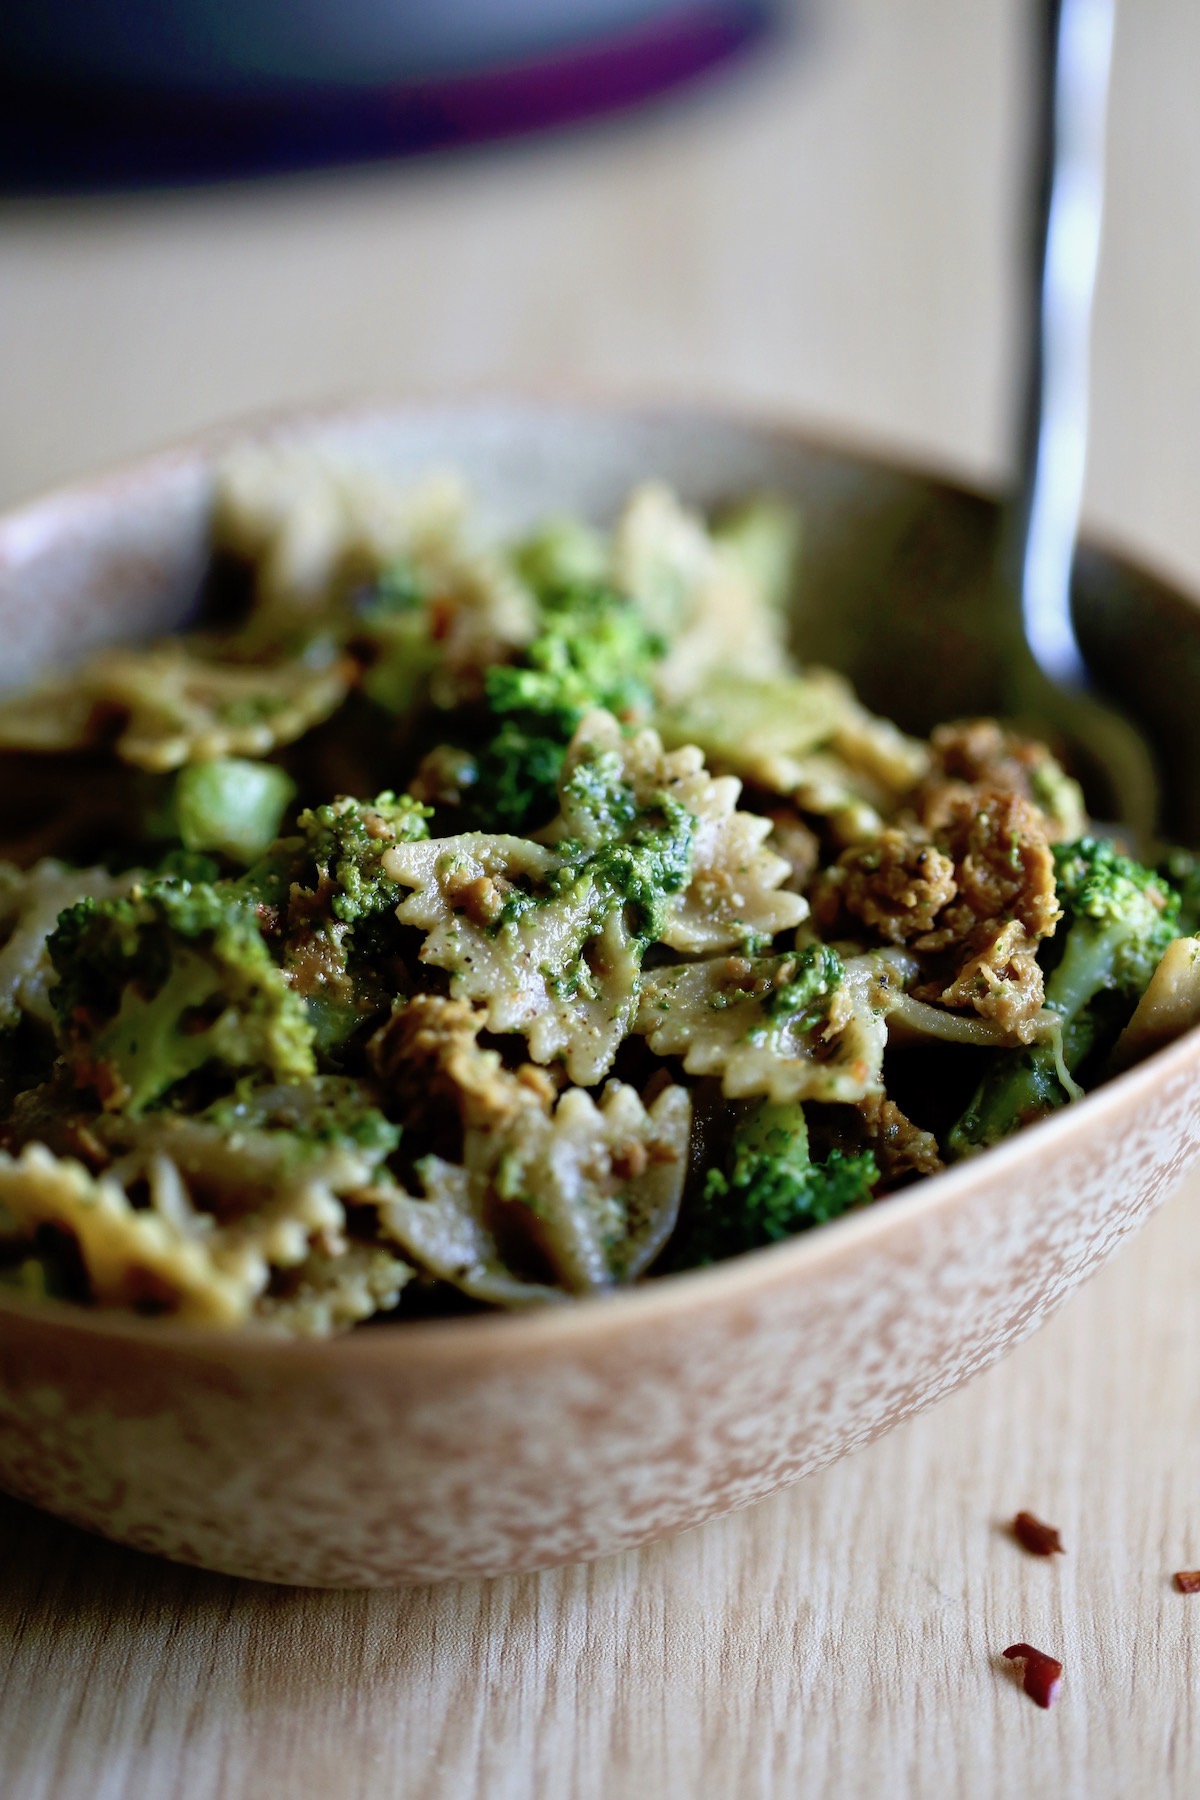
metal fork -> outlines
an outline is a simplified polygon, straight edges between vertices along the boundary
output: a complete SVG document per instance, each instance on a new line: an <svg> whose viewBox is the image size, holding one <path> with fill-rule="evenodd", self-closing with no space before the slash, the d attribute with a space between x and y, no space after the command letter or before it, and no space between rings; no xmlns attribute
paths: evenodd
<svg viewBox="0 0 1200 1800"><path fill-rule="evenodd" d="M1159 784L1149 750L1129 720L1094 695L1071 615L1071 578L1081 505L1087 449L1090 331L1103 207L1106 118L1116 0L1036 0L1040 36L1037 72L1034 230L1026 294L1027 370L1018 487L1001 537L991 618L1007 674L1006 711L1054 737L1084 781L1093 813L1120 824L1134 846L1146 851L1153 842L1159 811Z"/></svg>

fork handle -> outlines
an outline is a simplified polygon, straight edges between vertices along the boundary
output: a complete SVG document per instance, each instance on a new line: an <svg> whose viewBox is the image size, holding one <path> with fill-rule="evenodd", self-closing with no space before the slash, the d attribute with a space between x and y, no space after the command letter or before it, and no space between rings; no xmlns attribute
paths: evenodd
<svg viewBox="0 0 1200 1800"><path fill-rule="evenodd" d="M1088 436L1090 331L1103 209L1106 118L1116 0L1036 0L1037 46L1034 111L1032 232L1024 297L1026 380L1018 439L1020 462L1006 555L1008 592L1018 606L1022 634L1037 666L1056 686L1085 687L1088 676L1074 631L1070 607L1071 574L1082 499Z"/></svg>

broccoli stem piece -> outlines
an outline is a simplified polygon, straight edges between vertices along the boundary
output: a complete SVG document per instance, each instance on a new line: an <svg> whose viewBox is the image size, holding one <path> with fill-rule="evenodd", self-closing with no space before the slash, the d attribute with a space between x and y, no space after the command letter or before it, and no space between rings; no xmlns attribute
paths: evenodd
<svg viewBox="0 0 1200 1800"><path fill-rule="evenodd" d="M188 852L217 851L234 862L248 865L263 855L277 835L285 812L295 794L295 784L285 770L274 764L235 758L219 758L189 765L177 776L172 806L180 840Z"/></svg>
<svg viewBox="0 0 1200 1800"><path fill-rule="evenodd" d="M670 1265L677 1269L707 1264L788 1238L868 1202L880 1175L873 1154L831 1151L823 1163L813 1160L802 1104L756 1101L735 1127L725 1169L709 1170L701 1196L677 1234Z"/></svg>
<svg viewBox="0 0 1200 1800"><path fill-rule="evenodd" d="M1062 1019L1061 1046L1045 1041L1027 1049L997 1051L967 1108L950 1133L946 1147L951 1158L961 1158L993 1144L1076 1098L1062 1081L1062 1067L1070 1075L1103 1057L1130 1017L1166 947L1178 933L1180 898L1159 876L1122 855L1111 841L1086 838L1055 848L1058 897L1065 914L1043 954L1062 953L1047 978L1045 1007Z"/></svg>

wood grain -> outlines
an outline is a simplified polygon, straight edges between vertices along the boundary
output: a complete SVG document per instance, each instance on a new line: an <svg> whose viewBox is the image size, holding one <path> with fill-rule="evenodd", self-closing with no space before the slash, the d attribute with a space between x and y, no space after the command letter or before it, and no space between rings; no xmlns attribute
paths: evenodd
<svg viewBox="0 0 1200 1800"><path fill-rule="evenodd" d="M0 1501L0 1791L16 1800L233 1800L252 1795L615 1800L635 1797L1040 1795L1095 1800L1200 1792L1200 1601L1171 1591L1171 1571L1200 1564L1200 1181L1194 1181L1055 1323L976 1385L865 1453L757 1509L636 1555L525 1580L365 1596L265 1590L149 1562ZM0 212L0 499L234 413L355 391L568 377L750 397L894 443L982 476L1004 467L1020 92L1019 9L1003 0L847 0L825 10L808 50L649 123L475 161L187 196L16 205ZM1096 348L1092 518L1169 565L1200 577L1200 345L1193 322L1200 279L1200 11L1191 0L1138 0L1122 10L1117 50L1111 193ZM1064 1697L1050 1715L1034 1709L997 1653L1020 1637L1063 1656ZM1068 1554L1045 1563L1021 1553L1003 1527L1020 1506L1060 1526Z"/></svg>

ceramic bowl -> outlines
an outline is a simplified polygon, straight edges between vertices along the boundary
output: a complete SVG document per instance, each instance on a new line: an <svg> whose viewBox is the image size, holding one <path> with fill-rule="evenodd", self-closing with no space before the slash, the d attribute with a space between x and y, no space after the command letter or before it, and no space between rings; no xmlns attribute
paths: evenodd
<svg viewBox="0 0 1200 1800"><path fill-rule="evenodd" d="M829 1464L960 1385L1032 1331L1171 1189L1200 1147L1200 1033L1191 1034L1082 1103L981 1158L810 1235L723 1265L549 1313L384 1325L329 1343L261 1340L5 1297L0 1302L0 1486L65 1518L147 1551L243 1576L321 1586L373 1585L520 1571L612 1553L727 1513ZM813 444L799 434L692 409L656 412L500 403L345 413L264 427L407 477L449 463L465 471L498 529L513 528L568 506L605 519L635 479L657 473L699 503L762 487L796 497L806 514L804 580L796 617L798 648L853 673L868 700L917 728L980 700L970 621L989 557L996 514L991 503L913 473ZM0 525L0 638L6 683L102 640L175 625L188 616L203 568L212 462L228 437L177 451L30 506ZM1167 775L1171 828L1199 840L1200 771L1200 612L1160 583L1097 551L1081 558L1077 614L1090 656L1151 732Z"/></svg>

